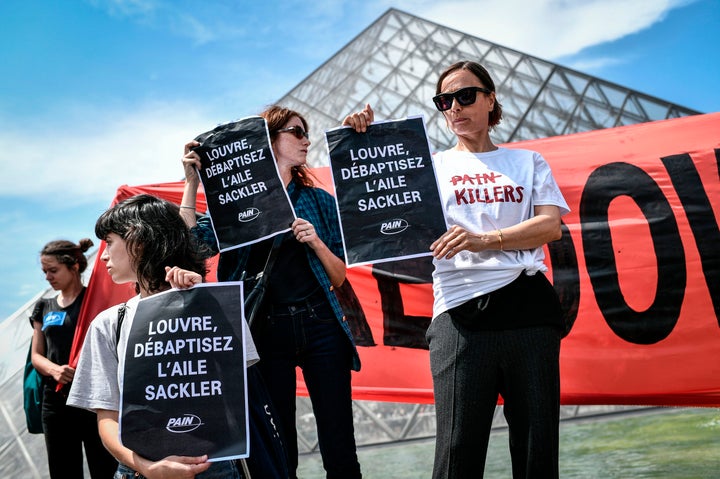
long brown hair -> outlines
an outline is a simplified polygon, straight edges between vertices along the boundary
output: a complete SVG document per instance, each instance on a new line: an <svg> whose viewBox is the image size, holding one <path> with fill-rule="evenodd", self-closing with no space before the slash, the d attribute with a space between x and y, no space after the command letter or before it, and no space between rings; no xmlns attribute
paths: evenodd
<svg viewBox="0 0 720 479"><path fill-rule="evenodd" d="M260 115L266 120L272 144L274 142L280 129L284 128L293 117L297 117L302 123L305 131L309 131L307 122L303 116L296 111L283 107L277 105L273 105L265 109ZM300 166L292 167L291 172L292 178L295 183L307 187L314 187L313 177L314 177L306 165Z"/></svg>

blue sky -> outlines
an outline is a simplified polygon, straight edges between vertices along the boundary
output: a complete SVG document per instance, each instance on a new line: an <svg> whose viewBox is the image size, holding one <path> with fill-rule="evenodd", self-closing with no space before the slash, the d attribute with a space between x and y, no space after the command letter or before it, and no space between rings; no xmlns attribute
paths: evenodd
<svg viewBox="0 0 720 479"><path fill-rule="evenodd" d="M720 0L455 0L316 0L262 0L1 0L0 11L4 26L0 32L0 146L3 152L0 180L0 247L4 254L4 273L0 277L0 321L24 305L45 286L37 254L47 241L62 238L74 240L93 236L94 221L110 203L119 185L174 181L182 176L180 158L184 141L216 124L256 113L280 98L391 7L705 113L720 110Z"/></svg>

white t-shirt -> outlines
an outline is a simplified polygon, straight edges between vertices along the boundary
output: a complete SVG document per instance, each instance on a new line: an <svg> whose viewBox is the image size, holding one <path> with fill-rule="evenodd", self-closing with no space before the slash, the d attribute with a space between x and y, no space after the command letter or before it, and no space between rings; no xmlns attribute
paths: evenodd
<svg viewBox="0 0 720 479"><path fill-rule="evenodd" d="M116 334L119 304L114 306L98 314L89 327L80 355L74 378L67 401L67 405L93 410L101 409L119 411L120 403L120 384L122 384L125 352L130 331L140 297L136 295L126 303L126 310L117 346L116 342ZM260 360L249 329L244 321L246 361L247 367ZM120 353L121 361L117 358Z"/></svg>
<svg viewBox="0 0 720 479"><path fill-rule="evenodd" d="M474 233L485 233L512 226L530 218L534 215L534 206L553 205L560 208L561 215L568 213L569 208L563 197L547 163L539 153L527 150L499 148L494 151L483 153L472 153L449 150L435 154L433 160L437 176L441 199L445 210L448 227L456 225ZM496 290L512 282L524 270L531 274L545 270L543 247L526 250L488 250L477 253L462 251L450 259L434 259L433 286L434 296L433 317L473 298Z"/></svg>

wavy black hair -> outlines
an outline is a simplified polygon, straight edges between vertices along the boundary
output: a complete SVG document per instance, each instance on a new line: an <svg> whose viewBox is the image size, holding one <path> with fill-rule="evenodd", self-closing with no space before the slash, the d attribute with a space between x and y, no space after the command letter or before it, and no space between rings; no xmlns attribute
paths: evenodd
<svg viewBox="0 0 720 479"><path fill-rule="evenodd" d="M136 292L140 292L140 286L152 294L171 288L165 280L165 266L175 266L198 273L204 278L207 273L207 268L202 256L197 242L180 216L178 206L170 202L148 194L142 194L127 199L110 208L99 217L95 226L95 235L104 241L111 232L123 238L137 276Z"/></svg>

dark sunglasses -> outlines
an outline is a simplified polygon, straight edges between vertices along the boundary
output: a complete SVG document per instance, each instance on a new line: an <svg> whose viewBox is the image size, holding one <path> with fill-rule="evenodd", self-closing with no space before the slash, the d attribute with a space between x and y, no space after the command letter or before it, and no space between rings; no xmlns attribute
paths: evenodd
<svg viewBox="0 0 720 479"><path fill-rule="evenodd" d="M307 131L305 131L302 127L298 126L295 126L291 127L277 130L278 133L283 132L291 132L297 139L301 139L304 137L309 139L309 135Z"/></svg>
<svg viewBox="0 0 720 479"><path fill-rule="evenodd" d="M444 111L448 110L452 107L453 99L456 99L461 106L467 106L475 103L477 91L487 94L491 94L491 90L479 87L464 87L452 93L442 93L433 97L433 101L436 107L439 111Z"/></svg>

